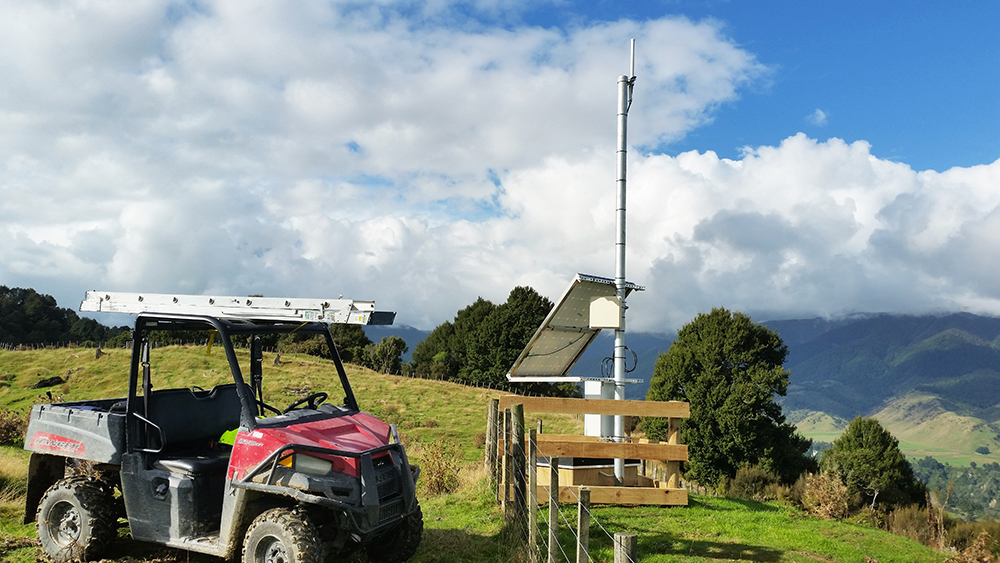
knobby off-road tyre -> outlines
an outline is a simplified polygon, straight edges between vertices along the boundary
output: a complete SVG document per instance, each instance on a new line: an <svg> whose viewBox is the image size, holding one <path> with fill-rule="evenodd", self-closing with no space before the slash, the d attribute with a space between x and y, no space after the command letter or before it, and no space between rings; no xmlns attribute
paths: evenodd
<svg viewBox="0 0 1000 563"><path fill-rule="evenodd" d="M366 548L369 560L374 563L401 563L410 559L415 553L421 541L423 528L422 512L418 504L416 511L407 517L391 531L379 538Z"/></svg>
<svg viewBox="0 0 1000 563"><path fill-rule="evenodd" d="M253 521L246 534L243 547L243 563L322 563L323 559L322 544L318 529L302 511L284 508L275 508L264 512Z"/></svg>
<svg viewBox="0 0 1000 563"><path fill-rule="evenodd" d="M110 488L94 478L85 476L73 476L56 482L42 497L36 515L36 531L43 551L57 563L62 563L75 560L85 561L99 558L114 538L117 531L113 496Z"/></svg>

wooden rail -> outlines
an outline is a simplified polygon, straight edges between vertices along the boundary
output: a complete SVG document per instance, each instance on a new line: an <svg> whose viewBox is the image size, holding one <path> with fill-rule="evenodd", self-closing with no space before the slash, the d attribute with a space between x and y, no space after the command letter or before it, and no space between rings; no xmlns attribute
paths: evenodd
<svg viewBox="0 0 1000 563"><path fill-rule="evenodd" d="M686 445L653 442L649 443L641 443L637 442L629 443L603 442L598 440L594 437L538 434L537 439L538 454L544 456L595 458L660 460L665 461L688 461L688 453ZM590 440L582 440L578 438L590 438Z"/></svg>
<svg viewBox="0 0 1000 563"><path fill-rule="evenodd" d="M687 491L680 487L680 463L688 460L687 446L679 443L680 419L690 417L690 406L687 402L627 401L599 399L547 398L507 395L501 397L490 410L490 420L498 419L514 405L522 412L660 417L669 419L666 442L651 442L647 440L614 442L591 436L537 434L535 446L540 457L559 458L632 459L663 461L666 466L662 482L640 475L626 474L625 484L647 486L604 486L608 483L588 481L595 479L603 482L607 478L597 469L560 467L557 472L566 474L568 485L559 486L559 500L568 502L575 499L580 485L586 484L591 489L591 503L603 504L687 505ZM510 448L507 441L513 437L508 431L499 432L505 425L497 424L487 437L487 459L497 459L496 463L486 461L497 470L493 480L499 484L505 480L507 462L516 448ZM498 497L505 505L510 500L510 485L504 484L498 491ZM538 486L538 497L542 499L549 497L543 486ZM528 468L528 473L549 472L551 468ZM584 482L575 482L571 480L574 473Z"/></svg>
<svg viewBox="0 0 1000 563"><path fill-rule="evenodd" d="M536 412L570 414L619 415L645 417L678 418L690 418L690 406L688 402L672 401L648 401L628 400L527 397L512 395L500 396L499 408L501 412L515 404L523 404L525 412Z"/></svg>

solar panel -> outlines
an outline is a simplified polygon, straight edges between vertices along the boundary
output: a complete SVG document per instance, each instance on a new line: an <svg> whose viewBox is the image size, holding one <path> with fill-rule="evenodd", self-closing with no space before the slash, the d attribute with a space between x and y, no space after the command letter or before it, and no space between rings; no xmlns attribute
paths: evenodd
<svg viewBox="0 0 1000 563"><path fill-rule="evenodd" d="M508 381L582 381L590 378L568 378L568 372L599 333L601 329L591 325L591 302L616 298L616 287L613 279L577 274L569 287L544 320L507 374ZM633 291L645 289L641 286L626 281L626 296ZM602 306L608 307L605 301Z"/></svg>

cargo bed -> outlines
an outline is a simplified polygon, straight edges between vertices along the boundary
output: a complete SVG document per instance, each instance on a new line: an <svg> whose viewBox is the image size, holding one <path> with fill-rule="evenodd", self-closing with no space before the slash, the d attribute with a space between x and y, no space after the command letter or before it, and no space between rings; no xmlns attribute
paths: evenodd
<svg viewBox="0 0 1000 563"><path fill-rule="evenodd" d="M125 449L125 398L84 401L36 405L32 408L24 448L37 453L58 455L102 463L121 464L121 456Z"/></svg>

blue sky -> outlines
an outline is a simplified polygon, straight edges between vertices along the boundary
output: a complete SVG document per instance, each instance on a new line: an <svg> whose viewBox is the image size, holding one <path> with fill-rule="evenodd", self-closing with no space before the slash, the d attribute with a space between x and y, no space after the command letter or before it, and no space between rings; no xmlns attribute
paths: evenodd
<svg viewBox="0 0 1000 563"><path fill-rule="evenodd" d="M1000 122L996 105L999 8L996 4L756 2L588 2L503 0L431 1L66 0L0 4L0 267L0 285L36 288L70 307L89 290L374 299L405 324L431 329L480 296L502 302L515 285L529 285L555 300L577 272L610 277L614 272L614 203L616 82L628 67L629 39L637 39L635 102L630 113L628 277L648 289L630 298L630 330L671 331L715 305L748 312L761 320L874 312L918 313L961 310L1000 314Z"/></svg>
<svg viewBox="0 0 1000 563"><path fill-rule="evenodd" d="M738 159L741 147L771 144L801 131L818 138L837 137L847 141L866 140L876 156L906 163L918 170L944 170L951 167L990 163L1000 156L1000 106L997 102L1000 86L996 65L1000 62L1000 5L992 2L966 2L959 5L927 1L902 2L704 1L595 2L587 8L588 18L611 21L624 17L640 20L673 14L696 20L714 18L721 23L726 36L771 70L765 78L741 92L738 100L721 105L714 113L713 122L688 133L683 141L657 148L671 154L692 150L712 150L725 157ZM525 22L540 25L565 25L579 20L582 2L559 7L548 5L525 16ZM810 119L818 109L825 114L825 121Z"/></svg>

